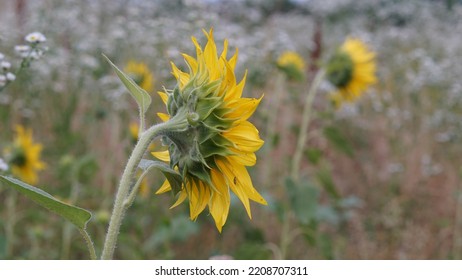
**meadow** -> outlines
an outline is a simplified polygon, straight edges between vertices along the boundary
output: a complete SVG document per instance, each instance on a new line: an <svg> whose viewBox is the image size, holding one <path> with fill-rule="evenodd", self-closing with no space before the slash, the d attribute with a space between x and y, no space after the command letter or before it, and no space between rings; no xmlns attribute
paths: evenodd
<svg viewBox="0 0 462 280"><path fill-rule="evenodd" d="M165 120L156 114L168 112L159 92L174 88L177 83L171 62L187 73L188 67L182 54L196 55L191 35L204 47L211 27L219 55L227 38L229 59L238 50L237 62L234 70L237 82L246 77L242 97L263 99L249 120L258 130L264 144L256 153L256 164L247 168L255 188L268 205L251 202L251 220L237 195L231 195L229 215L220 233L216 217L206 209L191 221L188 201L170 210L177 197L172 193L155 194L164 182L163 172L153 171L148 174L131 206L125 214L114 255L115 259L416 259L462 259L462 107L462 1L333 0L325 1L256 0L250 1L170 0L83 0L11 0L0 2L0 60L12 63L5 72L15 73L15 79L0 80L0 175L10 175L14 163L7 160L19 125L32 131L34 142L42 145L37 178L34 184L63 202L87 209L93 214L87 226L98 256L102 249L118 185L130 154L138 140L138 107L102 53L150 94L152 102L145 115L147 127ZM0 182L0 259L89 259L86 244L73 225ZM315 80L349 37L360 39L375 55L375 81L355 99L335 100L336 87L330 79ZM47 38L36 45L40 52L25 65L17 46L28 45L27 35L38 31ZM280 56L286 52L297 53L303 60L299 70L281 64ZM305 105L313 86L317 85L307 123L304 117ZM155 138L148 150L160 150L165 142ZM302 134L304 143L300 148L298 143ZM155 159L148 152L144 158Z"/></svg>

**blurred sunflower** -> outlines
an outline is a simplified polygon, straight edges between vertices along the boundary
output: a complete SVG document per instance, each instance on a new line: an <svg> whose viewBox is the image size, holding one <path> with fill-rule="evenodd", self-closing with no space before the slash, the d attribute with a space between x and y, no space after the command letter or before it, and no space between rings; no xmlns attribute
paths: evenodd
<svg viewBox="0 0 462 280"><path fill-rule="evenodd" d="M367 88L375 83L377 79L375 72L376 68L375 53L369 50L368 46L359 39L348 38L332 57L331 57L326 66L326 72L327 78L338 90L332 94L332 101L339 106L343 100L348 101L353 101L360 97Z"/></svg>
<svg viewBox="0 0 462 280"><path fill-rule="evenodd" d="M245 82L245 75L241 81L237 83L234 71L237 59L237 52L227 61L228 43L225 39L223 52L219 56L213 37L213 29L208 32L204 31L208 41L203 50L194 36L192 41L196 48L196 58L183 54L190 73L182 72L172 63L173 74L177 80L177 85L174 90L168 90L158 93L167 107L168 114L159 114L160 118L165 121L182 115L187 117L189 124L187 129L167 135L163 140L169 147L167 151L151 153L157 158L170 163L171 167L177 169L183 177L182 189L172 189L179 196L173 208L189 198L190 218L194 221L207 205L220 233L227 219L230 205L230 189L240 199L251 218L250 200L266 205L265 199L255 190L246 167L256 164L255 152L265 143L259 138L259 133L255 126L247 120L254 112L261 100L241 97ZM173 188L166 180L156 194L165 193Z"/></svg>
<svg viewBox="0 0 462 280"><path fill-rule="evenodd" d="M282 70L290 79L298 80L302 80L304 76L305 66L305 62L303 58L297 53L292 51L286 51L279 56L276 63L278 68Z"/></svg>
<svg viewBox="0 0 462 280"><path fill-rule="evenodd" d="M154 87L154 81L153 74L150 70L148 66L144 63L131 60L127 64L124 70L137 84L147 92L149 93L153 91Z"/></svg>
<svg viewBox="0 0 462 280"><path fill-rule="evenodd" d="M25 182L31 184L37 184L37 172L45 168L45 163L40 160L40 156L42 148L41 144L34 143L31 130L18 125L15 129L17 134L12 147L6 148L6 157L13 174Z"/></svg>

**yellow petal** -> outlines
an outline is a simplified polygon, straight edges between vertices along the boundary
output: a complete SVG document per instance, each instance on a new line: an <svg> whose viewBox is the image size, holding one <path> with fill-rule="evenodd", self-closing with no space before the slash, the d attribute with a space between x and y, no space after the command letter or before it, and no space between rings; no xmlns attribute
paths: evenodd
<svg viewBox="0 0 462 280"><path fill-rule="evenodd" d="M208 203L210 199L210 187L206 185L201 181L197 181L197 182L188 183L186 184L191 184L189 189L190 191L189 197L190 205L190 216L191 220L193 220L197 219L198 215L204 210Z"/></svg>
<svg viewBox="0 0 462 280"><path fill-rule="evenodd" d="M184 86L189 80L189 74L181 71L182 70L179 70L173 62L171 62L172 72L173 76L174 75L178 82L180 86L180 89L184 87Z"/></svg>
<svg viewBox="0 0 462 280"><path fill-rule="evenodd" d="M157 91L159 92L157 92L161 99L165 105L167 104L168 96L165 92Z"/></svg>
<svg viewBox="0 0 462 280"><path fill-rule="evenodd" d="M211 214L214 219L217 229L221 232L223 226L226 222L228 216L230 204L230 198L229 189L226 182L224 177L218 170L212 169L211 172L211 179L214 185L218 192L213 192L209 204L209 209Z"/></svg>
<svg viewBox="0 0 462 280"><path fill-rule="evenodd" d="M222 133L222 136L234 143L237 150L245 152L249 152L251 153L257 151L265 142L259 137L259 133L255 126L251 122L245 121L241 123L225 132Z"/></svg>
<svg viewBox="0 0 462 280"><path fill-rule="evenodd" d="M249 199L246 193L238 184L238 177L242 175L237 173L233 166L232 166L226 158L220 158L215 161L218 167L223 174L227 182L227 184L236 196L240 199L244 206L246 210L249 217L251 217L251 213Z"/></svg>
<svg viewBox="0 0 462 280"><path fill-rule="evenodd" d="M196 60L192 57L186 54L182 54L185 60L189 66L193 75L195 75L197 72L198 68L198 64Z"/></svg>
<svg viewBox="0 0 462 280"><path fill-rule="evenodd" d="M159 113L161 112L157 113L157 116L164 122L168 121L170 119L170 115L163 113Z"/></svg>
<svg viewBox="0 0 462 280"><path fill-rule="evenodd" d="M170 207L170 209L174 208L181 204L188 196L187 192L185 190L181 190L183 191L180 191L177 201Z"/></svg>
<svg viewBox="0 0 462 280"><path fill-rule="evenodd" d="M228 161L233 168L235 172L236 173L240 175L237 178L237 187L240 187L246 194L248 198L258 203L265 205L267 205L267 203L265 199L259 194L253 186L253 184L250 176L248 173L247 169L242 165L237 162L232 158L228 158Z"/></svg>
<svg viewBox="0 0 462 280"><path fill-rule="evenodd" d="M171 186L168 180L165 180L161 187L157 190L155 194L161 194L166 192L171 191Z"/></svg>
<svg viewBox="0 0 462 280"><path fill-rule="evenodd" d="M262 97L258 99L252 98L242 98L235 100L230 101L226 106L232 109L232 111L224 115L225 118L237 119L238 120L234 122L237 123L247 120L254 112L258 106L263 96Z"/></svg>
<svg viewBox="0 0 462 280"><path fill-rule="evenodd" d="M162 161L166 162L170 162L170 158L169 151L167 150L164 151L152 152L151 153L152 155Z"/></svg>

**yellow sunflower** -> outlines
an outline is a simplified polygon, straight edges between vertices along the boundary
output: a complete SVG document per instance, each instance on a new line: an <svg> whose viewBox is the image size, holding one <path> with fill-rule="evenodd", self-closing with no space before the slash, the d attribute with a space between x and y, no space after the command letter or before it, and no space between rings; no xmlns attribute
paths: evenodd
<svg viewBox="0 0 462 280"><path fill-rule="evenodd" d="M305 62L303 58L297 53L292 51L286 51L281 54L278 58L277 63L278 68L285 72L288 76L290 78L297 80L301 80L304 76L305 66Z"/></svg>
<svg viewBox="0 0 462 280"><path fill-rule="evenodd" d="M151 153L157 158L167 162L183 176L183 183L180 190L173 190L179 197L172 207L177 206L189 198L190 218L194 221L207 206L220 233L227 219L230 205L230 189L241 201L251 219L250 200L263 204L267 203L254 187L246 166L253 166L256 162L255 152L265 143L260 139L258 129L248 121L262 99L241 98L246 77L237 83L234 71L237 59L237 51L228 61L227 57L228 43L225 39L223 52L218 55L213 36L213 29L208 32L204 31L208 41L203 50L194 36L192 41L196 48L196 58L183 53L189 72L180 71L172 62L173 74L177 80L177 85L174 90L168 90L158 93L167 107L168 114L158 114L164 122L181 114L186 114L189 124L187 129L167 135L162 141L168 145L168 151ZM173 189L167 180L156 193L164 193Z"/></svg>
<svg viewBox="0 0 462 280"><path fill-rule="evenodd" d="M327 79L337 88L337 92L333 93L332 98L336 103L340 100L353 101L360 97L367 88L377 82L377 80L375 72L376 68L375 53L369 50L368 46L359 39L348 38L327 63L326 68Z"/></svg>
<svg viewBox="0 0 462 280"><path fill-rule="evenodd" d="M124 69L127 74L142 88L147 92L149 93L153 91L154 85L154 80L153 75L149 68L145 63L133 61L129 61Z"/></svg>
<svg viewBox="0 0 462 280"><path fill-rule="evenodd" d="M40 160L40 156L42 148L41 144L34 143L31 130L18 125L15 129L17 135L11 148L7 149L6 153L9 164L10 164L13 175L18 177L25 182L31 184L36 184L38 179L37 176L37 172L45 168L45 163Z"/></svg>

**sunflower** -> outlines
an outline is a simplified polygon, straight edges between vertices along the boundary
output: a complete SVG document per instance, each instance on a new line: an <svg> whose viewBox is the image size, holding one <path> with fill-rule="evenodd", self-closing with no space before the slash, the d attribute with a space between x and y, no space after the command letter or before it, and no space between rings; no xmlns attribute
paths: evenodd
<svg viewBox="0 0 462 280"><path fill-rule="evenodd" d="M182 131L171 133L162 139L169 150L151 153L157 158L170 163L171 167L179 171L183 178L181 189L173 190L179 196L171 208L180 204L189 198L190 218L194 221L207 206L220 233L227 219L230 205L230 190L234 193L243 204L249 217L251 218L250 200L266 205L266 201L255 189L246 167L256 164L255 152L265 143L260 139L258 129L248 120L262 99L242 98L246 74L241 81L237 83L234 71L237 59L237 50L231 58L227 60L228 42L224 41L223 53L218 55L213 36L213 29L208 32L204 31L208 41L203 50L194 36L192 41L196 49L196 58L185 54L183 56L189 68L189 72L183 72L172 63L172 73L177 80L177 85L174 89L158 93L167 107L168 114L157 114L164 122L178 115L186 115L189 123L188 128ZM159 194L172 190L172 186L166 180L157 192Z"/></svg>
<svg viewBox="0 0 462 280"><path fill-rule="evenodd" d="M337 88L337 92L332 94L332 98L337 104L339 100L353 101L360 97L365 90L376 82L375 69L376 71L375 53L369 50L368 46L359 39L348 38L335 54L331 57L326 66L327 79Z"/></svg>
<svg viewBox="0 0 462 280"><path fill-rule="evenodd" d="M286 51L281 54L278 58L276 63L278 68L285 72L289 78L291 78L295 80L300 80L304 78L305 63L304 59L297 53L292 51Z"/></svg>
<svg viewBox="0 0 462 280"><path fill-rule="evenodd" d="M127 74L142 88L148 93L153 91L154 85L154 80L153 75L149 68L145 63L133 61L129 61L124 69Z"/></svg>
<svg viewBox="0 0 462 280"><path fill-rule="evenodd" d="M40 156L42 148L42 145L33 142L32 131L19 125L15 128L17 135L12 147L8 148L6 152L8 161L11 167L13 175L18 176L22 180L30 184L37 184L37 172L45 168L45 164L40 160Z"/></svg>

